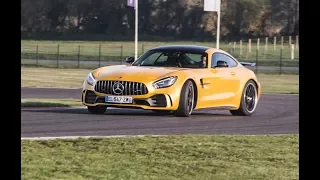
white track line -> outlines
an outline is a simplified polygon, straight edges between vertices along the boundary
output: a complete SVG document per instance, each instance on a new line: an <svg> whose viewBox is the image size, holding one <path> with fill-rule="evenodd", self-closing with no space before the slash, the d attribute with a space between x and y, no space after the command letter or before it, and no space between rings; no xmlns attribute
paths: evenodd
<svg viewBox="0 0 320 180"><path fill-rule="evenodd" d="M64 139L73 139L86 138L84 139L91 138L122 138L131 137L135 138L142 137L152 137L169 136L178 136L176 135L111 135L109 136L69 136L51 137L21 137L21 140L47 140ZM276 136L289 135L287 134L263 134L259 135L239 135L242 136ZM215 134L217 135L212 134L211 135L218 136L233 136L235 135L225 134ZM209 135L211 134L193 134L196 135ZM190 134L180 134L183 135L192 135Z"/></svg>

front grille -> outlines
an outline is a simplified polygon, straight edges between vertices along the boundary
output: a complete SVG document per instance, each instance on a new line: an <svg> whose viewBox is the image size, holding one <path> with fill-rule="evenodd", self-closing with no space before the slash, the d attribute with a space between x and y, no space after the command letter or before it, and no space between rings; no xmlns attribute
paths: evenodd
<svg viewBox="0 0 320 180"><path fill-rule="evenodd" d="M119 81L98 81L95 86L95 91L101 93L115 95L144 95L148 93L148 90L145 84L137 82ZM121 87L119 88L121 89L114 90L114 87ZM117 85L116 83L120 83L120 85L118 86Z"/></svg>

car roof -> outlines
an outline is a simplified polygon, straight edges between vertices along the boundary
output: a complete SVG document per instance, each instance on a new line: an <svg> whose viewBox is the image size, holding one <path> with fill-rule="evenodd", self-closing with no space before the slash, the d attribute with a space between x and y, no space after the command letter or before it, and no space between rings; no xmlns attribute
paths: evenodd
<svg viewBox="0 0 320 180"><path fill-rule="evenodd" d="M195 45L168 45L164 46L161 46L150 49L151 50L157 50L155 51L160 50L158 51L168 50L183 51L199 53L205 53L208 49L212 49L211 47Z"/></svg>

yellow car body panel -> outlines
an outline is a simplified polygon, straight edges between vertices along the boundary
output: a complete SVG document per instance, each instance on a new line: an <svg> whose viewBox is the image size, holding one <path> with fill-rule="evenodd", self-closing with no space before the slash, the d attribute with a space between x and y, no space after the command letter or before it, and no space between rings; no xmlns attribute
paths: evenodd
<svg viewBox="0 0 320 180"><path fill-rule="evenodd" d="M130 64L124 65L105 66L97 69L91 72L95 78L95 82L103 80L120 81L126 81L143 83L147 87L148 93L143 95L129 95L134 99L146 99L159 94L164 94L167 104L165 107L153 107L148 105L136 104L110 104L102 102L94 103L85 103L85 93L89 90L94 92L97 96L102 97L109 96L107 94L96 92L94 88L95 84L89 85L86 80L83 82L82 101L84 105L89 106L104 105L116 107L128 107L155 110L177 110L183 85L189 79L195 84L196 94L195 109L209 108L213 108L229 110L235 110L239 108L242 95L245 84L250 80L252 80L256 83L258 99L260 98L261 90L261 86L254 72L239 63L236 67L228 68L211 68L210 63L211 65L212 53L219 52L232 56L224 51L218 49L210 48L205 51L208 55L208 68L190 68L168 67L135 66ZM177 75L177 80L171 87L156 89L153 85L154 82L163 78Z"/></svg>

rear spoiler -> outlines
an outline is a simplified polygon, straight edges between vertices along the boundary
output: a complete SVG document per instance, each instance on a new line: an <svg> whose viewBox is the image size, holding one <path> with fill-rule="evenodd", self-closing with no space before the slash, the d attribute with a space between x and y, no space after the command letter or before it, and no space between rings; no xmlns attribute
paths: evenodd
<svg viewBox="0 0 320 180"><path fill-rule="evenodd" d="M246 66L256 66L256 63L244 62L240 62L241 65Z"/></svg>

